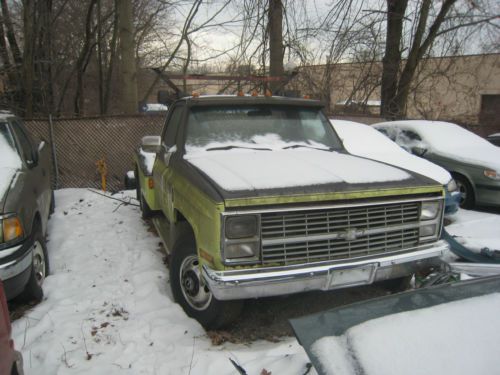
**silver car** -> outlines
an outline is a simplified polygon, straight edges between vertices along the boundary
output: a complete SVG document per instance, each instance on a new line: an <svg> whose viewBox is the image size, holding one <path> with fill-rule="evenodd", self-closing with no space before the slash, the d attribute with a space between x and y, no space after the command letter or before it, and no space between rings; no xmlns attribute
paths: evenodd
<svg viewBox="0 0 500 375"><path fill-rule="evenodd" d="M500 206L500 148L493 145L484 139L458 125L446 122L419 120L404 120L374 124L374 127L385 134L401 146L415 154L431 161L441 166L449 171L457 183L461 194L460 205L464 208L471 208L476 205Z"/></svg>

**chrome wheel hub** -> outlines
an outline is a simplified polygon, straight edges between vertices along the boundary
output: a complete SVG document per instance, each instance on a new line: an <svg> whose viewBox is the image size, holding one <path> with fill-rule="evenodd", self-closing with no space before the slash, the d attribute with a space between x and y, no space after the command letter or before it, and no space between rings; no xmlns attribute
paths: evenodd
<svg viewBox="0 0 500 375"><path fill-rule="evenodd" d="M46 276L46 269L45 258L43 250L41 243L38 240L34 242L33 249L33 263L32 265L36 281L37 281L38 285L42 285Z"/></svg>
<svg viewBox="0 0 500 375"><path fill-rule="evenodd" d="M181 264L179 276L180 278L180 284L183 295L188 304L194 309L200 311L206 309L210 303L212 298L212 294L202 279L198 260L196 256L192 255L185 258Z"/></svg>

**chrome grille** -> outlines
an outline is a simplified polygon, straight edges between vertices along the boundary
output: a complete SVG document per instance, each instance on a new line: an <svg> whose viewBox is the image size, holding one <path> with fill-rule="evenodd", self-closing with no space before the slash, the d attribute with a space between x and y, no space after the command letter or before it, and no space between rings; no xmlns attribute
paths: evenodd
<svg viewBox="0 0 500 375"><path fill-rule="evenodd" d="M327 260L347 259L398 251L418 245L419 235L418 225L420 206L418 202L403 203L356 207L287 212L262 213L261 218L262 252L262 264L278 263L285 264L293 262L309 262Z"/></svg>

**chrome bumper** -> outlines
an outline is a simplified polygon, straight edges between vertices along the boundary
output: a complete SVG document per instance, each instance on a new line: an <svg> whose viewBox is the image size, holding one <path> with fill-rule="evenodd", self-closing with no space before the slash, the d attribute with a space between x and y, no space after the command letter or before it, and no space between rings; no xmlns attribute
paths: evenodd
<svg viewBox="0 0 500 375"><path fill-rule="evenodd" d="M312 264L225 271L216 271L203 264L202 271L204 279L215 298L219 300L230 300L265 297L290 294L315 290L330 290L354 286L371 284L371 283L409 275L417 271L441 264L439 257L448 249L448 244L442 240L432 244L418 247L413 252L346 262L324 262Z"/></svg>
<svg viewBox="0 0 500 375"><path fill-rule="evenodd" d="M2 264L0 264L0 279L7 280L14 277L18 275L24 271L31 266L32 262L32 246L30 246L30 249L19 258L10 261ZM0 254L0 262L2 258L8 256L21 249L22 245L20 245L9 249L3 250Z"/></svg>

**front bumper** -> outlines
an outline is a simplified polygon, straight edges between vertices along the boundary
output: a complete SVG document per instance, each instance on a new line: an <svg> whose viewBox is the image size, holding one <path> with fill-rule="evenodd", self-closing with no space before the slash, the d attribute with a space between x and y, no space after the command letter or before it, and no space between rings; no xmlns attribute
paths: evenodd
<svg viewBox="0 0 500 375"><path fill-rule="evenodd" d="M440 258L448 248L447 242L441 240L430 245L421 246L410 252L360 260L353 260L341 262L324 262L312 264L225 271L216 271L203 264L202 271L204 279L215 298L219 300L230 300L276 296L316 290L330 290L354 286L371 284L375 282L401 277L432 267L439 266L441 262Z"/></svg>
<svg viewBox="0 0 500 375"><path fill-rule="evenodd" d="M2 279L4 283L5 294L8 300L12 299L21 293L24 289L30 277L32 262L33 241L29 238L23 244L0 250L0 279Z"/></svg>

